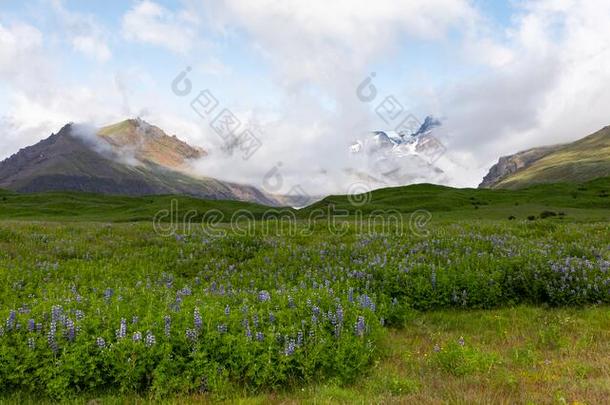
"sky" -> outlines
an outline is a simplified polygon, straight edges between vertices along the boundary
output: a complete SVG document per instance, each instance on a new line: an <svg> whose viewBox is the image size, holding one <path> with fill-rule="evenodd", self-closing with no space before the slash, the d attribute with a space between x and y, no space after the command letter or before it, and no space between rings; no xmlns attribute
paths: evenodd
<svg viewBox="0 0 610 405"><path fill-rule="evenodd" d="M203 175L270 188L271 178L281 176L270 191L287 194L296 187L311 195L343 192L351 184L344 171L350 164L349 145L372 130L393 130L398 123L381 119L377 107L389 98L401 103L401 117L411 115L421 121L430 114L443 122L434 134L445 150L435 164L444 174L418 167L417 180L474 188L498 158L527 148L576 140L610 124L610 2L603 0L523 0L501 1L465 0L281 0L138 0L132 1L0 0L0 160L56 132L69 121L101 126L137 116L211 153L196 168ZM257 149L227 153L227 138L213 129L213 118L226 110L240 123L235 132L253 134ZM199 114L192 105L204 92L215 100L214 114ZM376 98L363 101L358 89L375 89Z"/></svg>

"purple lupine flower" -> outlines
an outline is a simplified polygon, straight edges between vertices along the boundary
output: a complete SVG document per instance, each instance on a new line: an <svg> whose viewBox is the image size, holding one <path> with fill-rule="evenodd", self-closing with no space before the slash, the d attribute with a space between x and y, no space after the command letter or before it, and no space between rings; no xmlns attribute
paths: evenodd
<svg viewBox="0 0 610 405"><path fill-rule="evenodd" d="M135 342L140 342L142 340L142 336L141 332L137 331L135 332L134 332L132 336L132 340Z"/></svg>
<svg viewBox="0 0 610 405"><path fill-rule="evenodd" d="M227 325L225 324L219 324L217 327L218 332L221 333L226 333L228 329Z"/></svg>
<svg viewBox="0 0 610 405"><path fill-rule="evenodd" d="M104 299L107 301L109 301L114 294L114 290L111 288L107 288L104 292Z"/></svg>
<svg viewBox="0 0 610 405"><path fill-rule="evenodd" d="M254 314L252 317L254 327L257 328L259 327L259 319L257 314Z"/></svg>
<svg viewBox="0 0 610 405"><path fill-rule="evenodd" d="M125 318L121 318L120 324L120 328L117 330L116 331L116 336L117 340L120 340L126 337L127 331L127 322Z"/></svg>
<svg viewBox="0 0 610 405"><path fill-rule="evenodd" d="M58 322L62 320L63 316L63 309L60 305L56 305L52 307L51 316L52 321Z"/></svg>
<svg viewBox="0 0 610 405"><path fill-rule="evenodd" d="M248 340L250 340L252 338L252 334L250 329L248 326L245 331L245 335Z"/></svg>
<svg viewBox="0 0 610 405"><path fill-rule="evenodd" d="M83 311L78 309L76 310L75 311L75 316L78 322L84 319L85 315Z"/></svg>
<svg viewBox="0 0 610 405"><path fill-rule="evenodd" d="M139 317L135 315L132 318L132 325L136 325L138 323L139 319Z"/></svg>
<svg viewBox="0 0 610 405"><path fill-rule="evenodd" d="M171 316L167 315L164 318L164 333L165 337L169 337L170 336L171 328Z"/></svg>
<svg viewBox="0 0 610 405"><path fill-rule="evenodd" d="M187 328L186 331L186 336L187 340L192 341L190 342L195 342L197 339L198 334L196 330L194 329Z"/></svg>
<svg viewBox="0 0 610 405"><path fill-rule="evenodd" d="M194 325L197 330L201 330L202 326L202 319L199 308L197 307L195 307L194 312Z"/></svg>
<svg viewBox="0 0 610 405"><path fill-rule="evenodd" d="M365 329L365 320L363 316L358 316L357 320L355 324L355 332L356 336L361 337L364 335Z"/></svg>
<svg viewBox="0 0 610 405"><path fill-rule="evenodd" d="M460 336L459 340L458 338L458 343L460 346L464 346L465 344L465 340L463 336Z"/></svg>
<svg viewBox="0 0 610 405"><path fill-rule="evenodd" d="M344 318L344 314L342 306L340 304L337 306L336 315L337 322L340 326L343 322Z"/></svg>
<svg viewBox="0 0 610 405"><path fill-rule="evenodd" d="M354 301L353 295L354 291L354 289L350 287L348 290L348 301L351 303L355 302Z"/></svg>
<svg viewBox="0 0 610 405"><path fill-rule="evenodd" d="M285 346L284 353L286 356L290 356L294 354L296 348L296 344L294 339L288 339Z"/></svg>
<svg viewBox="0 0 610 405"><path fill-rule="evenodd" d="M263 332L258 331L256 334L256 339L260 342L262 342L264 340L264 336Z"/></svg>
<svg viewBox="0 0 610 405"><path fill-rule="evenodd" d="M96 340L96 346L97 344L98 348L103 349L106 347L106 343L104 339L101 337L97 337Z"/></svg>
<svg viewBox="0 0 610 405"><path fill-rule="evenodd" d="M290 295L288 298L288 307L292 309L295 308L295 304L294 300Z"/></svg>
<svg viewBox="0 0 610 405"><path fill-rule="evenodd" d="M56 329L57 331L56 321L52 320L50 324L50 328L47 336L47 340L48 344L52 351L56 353L58 351L58 347L56 339Z"/></svg>
<svg viewBox="0 0 610 405"><path fill-rule="evenodd" d="M258 293L258 298L260 302L266 302L270 300L271 298L269 291L263 290Z"/></svg>
<svg viewBox="0 0 610 405"><path fill-rule="evenodd" d="M6 330L9 331L15 328L16 318L16 312L15 310L11 310L9 313L9 315L6 321Z"/></svg>
<svg viewBox="0 0 610 405"><path fill-rule="evenodd" d="M296 343L297 347L301 347L303 344L303 332L299 330L297 334L297 339Z"/></svg>
<svg viewBox="0 0 610 405"><path fill-rule="evenodd" d="M364 294L360 296L360 306L363 308L368 308L372 310L373 311L375 311L376 306L375 305L371 298L368 295Z"/></svg>
<svg viewBox="0 0 610 405"><path fill-rule="evenodd" d="M147 331L145 339L145 343L146 347L152 347L156 342L155 336L153 335L151 331Z"/></svg>
<svg viewBox="0 0 610 405"><path fill-rule="evenodd" d="M36 328L36 324L34 319L29 319L28 322L28 331L30 332L34 332Z"/></svg>
<svg viewBox="0 0 610 405"><path fill-rule="evenodd" d="M230 306L228 305L226 305L224 312L226 316L229 316L230 314Z"/></svg>
<svg viewBox="0 0 610 405"><path fill-rule="evenodd" d="M274 314L272 313L274 312L269 312L269 319L270 323L274 324L276 319Z"/></svg>
<svg viewBox="0 0 610 405"><path fill-rule="evenodd" d="M75 340L76 330L74 322L69 318L67 318L65 324L65 328L66 328L65 332L65 336L68 341L72 342Z"/></svg>

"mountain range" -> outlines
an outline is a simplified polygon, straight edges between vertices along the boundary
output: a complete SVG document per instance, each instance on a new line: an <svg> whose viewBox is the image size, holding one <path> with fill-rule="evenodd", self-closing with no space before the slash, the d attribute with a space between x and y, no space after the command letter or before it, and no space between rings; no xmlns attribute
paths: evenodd
<svg viewBox="0 0 610 405"><path fill-rule="evenodd" d="M586 137L571 143L534 148L508 156L501 157L484 178L479 188L518 189L537 184L564 182L584 182L597 178L610 176L610 125Z"/></svg>
<svg viewBox="0 0 610 405"><path fill-rule="evenodd" d="M0 163L0 188L21 192L72 191L133 196L146 195L179 194L214 200L218 199L248 201L274 206L280 204L279 200L251 186L221 181L196 175L189 171L191 161L205 157L207 151L189 145L176 137L167 135L163 130L140 119L130 119L100 129L96 129L76 124L67 124L58 132L32 146L26 147Z"/></svg>
<svg viewBox="0 0 610 405"><path fill-rule="evenodd" d="M31 146L24 148L0 163L0 188L25 193L53 191L75 191L101 194L135 196L154 195L183 195L212 200L231 200L252 202L268 206L304 206L290 196L281 196L268 194L252 186L223 181L200 175L193 170L193 162L207 157L207 151L189 144L136 117L100 129L72 123L66 125L57 133ZM602 177L610 177L610 126L572 143L530 149L508 156L501 157L484 178L479 188L518 189L542 183L568 182L579 183ZM353 169L346 169L352 177L371 185L370 189L423 182L418 173L432 174L441 180L446 175L435 163L445 151L444 147L434 136L433 130L442 124L437 120L428 116L424 123L411 133L388 131L375 131L351 144L350 152L354 160Z"/></svg>

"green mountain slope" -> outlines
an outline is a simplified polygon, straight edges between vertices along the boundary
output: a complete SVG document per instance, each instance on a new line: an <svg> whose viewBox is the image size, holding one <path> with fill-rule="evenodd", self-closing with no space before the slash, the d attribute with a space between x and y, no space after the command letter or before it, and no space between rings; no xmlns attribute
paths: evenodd
<svg viewBox="0 0 610 405"><path fill-rule="evenodd" d="M481 184L480 188L494 188L517 189L536 184L564 182L582 182L597 178L610 176L610 127L606 127L601 130L578 141L568 144L532 149L507 157L503 157L490 171Z"/></svg>

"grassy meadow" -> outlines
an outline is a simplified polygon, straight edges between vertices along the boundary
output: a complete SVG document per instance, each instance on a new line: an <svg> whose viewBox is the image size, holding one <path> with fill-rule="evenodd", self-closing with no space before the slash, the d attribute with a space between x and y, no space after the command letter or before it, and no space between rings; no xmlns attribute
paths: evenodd
<svg viewBox="0 0 610 405"><path fill-rule="evenodd" d="M232 228L224 222L214 227L178 226L170 236L155 231L152 220L158 210L170 209L172 196L139 199L68 194L36 195L1 194L0 238L0 402L15 403L50 401L120 403L137 401L283 403L599 403L610 397L610 224L607 179L581 185L558 185L554 194L547 185L521 191L456 190L431 185L374 191L366 205L358 207L365 213L392 207L402 215L404 227L394 230L376 222L363 233L357 213L346 197L331 197L295 214L297 228L269 227L262 206L252 206L256 226ZM217 208L227 215L250 205L179 198L181 213L196 210L192 217L201 220L208 209ZM349 210L349 215L341 218L339 232L323 219L308 221L315 209ZM410 212L423 205L430 215L424 222L414 222Z"/></svg>

